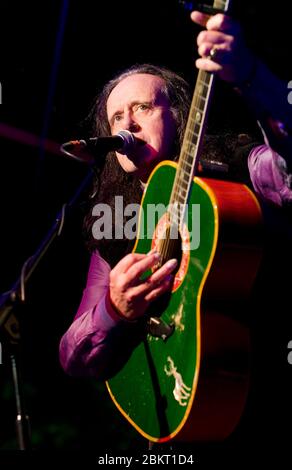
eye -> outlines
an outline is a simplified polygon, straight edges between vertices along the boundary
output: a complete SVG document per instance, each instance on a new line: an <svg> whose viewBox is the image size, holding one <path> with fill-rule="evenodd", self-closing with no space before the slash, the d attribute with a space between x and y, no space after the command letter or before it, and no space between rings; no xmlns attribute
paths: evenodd
<svg viewBox="0 0 292 470"><path fill-rule="evenodd" d="M138 109L143 111L146 110L150 109L150 105L145 103L142 103L138 105L137 108Z"/></svg>
<svg viewBox="0 0 292 470"><path fill-rule="evenodd" d="M150 110L151 106L151 104L146 102L142 103L138 103L133 107L133 111L136 112L142 112Z"/></svg>
<svg viewBox="0 0 292 470"><path fill-rule="evenodd" d="M122 120L122 116L121 114L117 114L113 117L112 121L114 122L118 122Z"/></svg>

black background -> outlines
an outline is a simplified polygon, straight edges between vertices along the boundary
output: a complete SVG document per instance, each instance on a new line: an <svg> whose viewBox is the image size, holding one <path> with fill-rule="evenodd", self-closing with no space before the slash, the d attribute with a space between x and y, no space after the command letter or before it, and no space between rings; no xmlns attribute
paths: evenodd
<svg viewBox="0 0 292 470"><path fill-rule="evenodd" d="M0 122L59 143L75 138L88 136L90 132L87 116L96 95L106 81L119 71L135 63L151 62L169 67L181 74L194 86L196 75L194 63L196 56L195 38L199 30L189 19L189 15L176 0L118 1L68 1L63 37L56 49L56 40L59 31L61 10L67 2L47 0L41 2L1 1L1 60L0 79L2 87L2 103L0 107ZM58 362L58 344L61 336L69 325L78 305L84 283L88 257L82 245L80 222L83 212L79 210L67 223L63 237L55 243L41 263L28 286L26 306L20 312L22 343L21 363L23 371L23 385L27 408L31 421L33 447L37 450L96 450L113 449L119 451L139 448L146 449L148 444L130 428L112 404L103 385L87 379L78 380L64 375ZM81 164L44 151L41 146L29 146L8 136L2 127L0 144L1 258L0 292L8 291L19 276L22 264L36 249L52 225L63 203L71 198L87 172L87 168ZM285 2L279 1L273 10L263 1L240 1L234 2L236 14L242 21L248 42L255 51L267 61L271 68L287 81L292 78L290 50L289 21ZM3 363L0 367L0 450L17 449L14 427L15 406L7 351L3 347ZM215 127L223 121L239 129L244 128L246 116L245 111L238 99L225 85L218 83L210 118L210 128Z"/></svg>

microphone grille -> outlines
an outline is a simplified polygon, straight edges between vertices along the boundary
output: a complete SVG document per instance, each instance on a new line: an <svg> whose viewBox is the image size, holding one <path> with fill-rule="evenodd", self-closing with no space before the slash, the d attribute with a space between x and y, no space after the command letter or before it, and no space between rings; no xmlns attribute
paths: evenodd
<svg viewBox="0 0 292 470"><path fill-rule="evenodd" d="M117 135L123 138L123 145L121 149L119 149L119 153L124 154L125 154L133 150L135 147L137 143L137 141L134 135L134 134L127 130L121 130Z"/></svg>

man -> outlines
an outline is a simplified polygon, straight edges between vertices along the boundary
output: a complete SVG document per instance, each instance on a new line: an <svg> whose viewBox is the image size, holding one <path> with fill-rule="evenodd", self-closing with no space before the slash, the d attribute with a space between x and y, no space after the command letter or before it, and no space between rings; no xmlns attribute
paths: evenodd
<svg viewBox="0 0 292 470"><path fill-rule="evenodd" d="M171 289L177 262L172 258L145 280L141 280L142 274L159 263L159 255L155 251L147 254L130 253L133 244L127 240L94 240L91 229L95 219L90 210L85 225L87 239L92 253L87 282L79 308L72 324L62 338L60 345L60 360L65 372L74 375L89 375L104 379L110 377L127 359L139 339L139 324L151 302ZM92 207L99 202L106 202L113 206L114 195L124 195L124 204L139 201L150 173L156 164L165 159L175 160L179 154L189 106L188 87L182 78L163 68L147 65L133 67L121 74L106 85L96 104L96 135L116 134L122 129L131 131L143 144L127 155L108 156L99 184L99 189L92 201ZM215 73L236 88L249 105L265 132L266 143L243 145L245 152L240 151L244 165L248 165L251 182L260 199L267 202L266 207L274 213L284 212L292 199L290 183L291 138L292 112L288 104L286 85L276 77L246 48L239 25L220 13L209 19L206 15L194 11L191 18L208 29L200 33L197 40L201 57L197 62L198 67ZM269 213L267 219L272 228L273 234L267 245L268 250L277 246L272 263L269 257L262 271L254 319L258 349L256 374L270 376L267 371L269 354L264 355L262 348L276 330L272 317L276 303L283 309L285 302L281 288L287 284L276 266L274 282L271 273L271 268L288 256L284 248L289 230L283 229L279 238L274 237L275 224ZM270 403L273 387L265 378L263 388L254 387L253 394L259 395L256 402L258 420L265 424L266 403ZM282 337L275 341L277 364L272 370L277 374ZM252 428L256 437L258 426L256 422ZM262 398L263 394L267 394L266 402Z"/></svg>

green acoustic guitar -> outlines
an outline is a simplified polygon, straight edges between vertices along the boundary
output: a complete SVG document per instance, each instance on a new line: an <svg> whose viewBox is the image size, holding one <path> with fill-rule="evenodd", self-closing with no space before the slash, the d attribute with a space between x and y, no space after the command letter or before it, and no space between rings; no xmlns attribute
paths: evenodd
<svg viewBox="0 0 292 470"><path fill-rule="evenodd" d="M244 408L248 385L248 365L249 337L247 324L249 296L261 257L261 212L255 196L245 185L233 182L194 177L201 146L214 78L213 74L199 70L197 81L181 152L178 164L168 161L160 163L151 174L142 200L138 236L134 251L145 254L154 246L161 254L162 262L176 256L179 260L179 267L176 273L172 292L153 305L149 314L144 337L123 367L107 384L112 399L125 418L146 438L155 442L163 442L174 438L187 441L223 439L230 434L237 424ZM149 237L149 206L163 208L155 222L153 233ZM226 11L227 2L215 1L214 7Z"/></svg>

